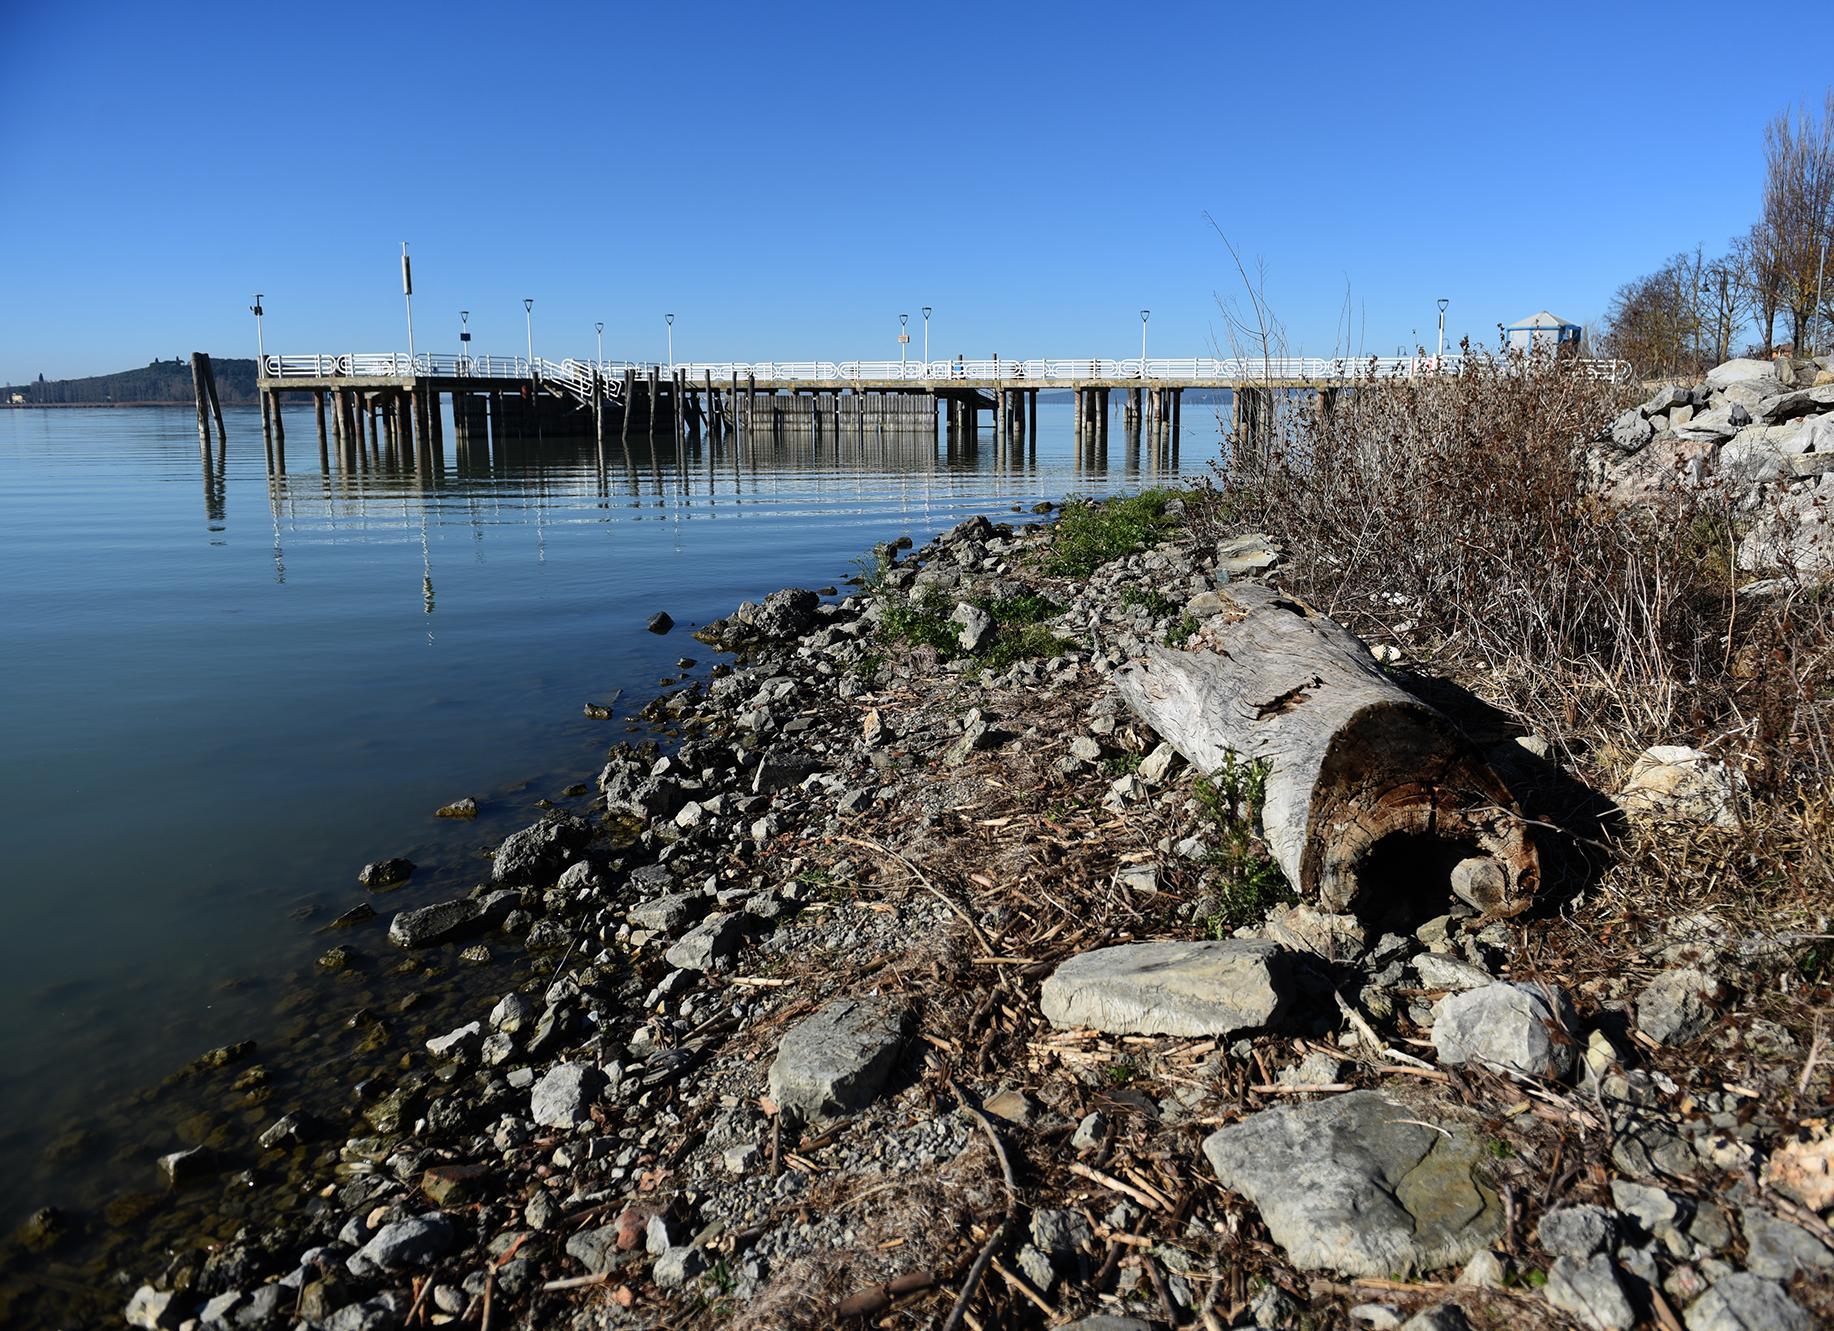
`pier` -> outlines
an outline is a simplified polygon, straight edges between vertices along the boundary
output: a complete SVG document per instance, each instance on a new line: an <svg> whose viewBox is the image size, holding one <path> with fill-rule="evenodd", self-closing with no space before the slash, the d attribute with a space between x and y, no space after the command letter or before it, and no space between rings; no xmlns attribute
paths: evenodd
<svg viewBox="0 0 1834 1331"><path fill-rule="evenodd" d="M1306 394L1327 411L1336 393L1373 381L1455 374L1462 357L1206 358L734 362L649 363L427 354L263 355L258 378L269 458L283 470L285 442L278 407L285 393L313 398L321 457L394 452L432 455L443 447L444 398L462 447L474 436L566 434L594 437L602 448L609 437L780 434L788 429L847 434L946 430L951 451L979 441L986 412L999 451L1035 449L1039 394L1064 392L1074 403L1078 452L1105 453L1116 393L1128 440L1158 456L1175 455L1181 436L1183 394L1193 390L1229 390L1233 405L1233 434L1238 444L1257 446L1273 439L1279 401ZM1623 362L1574 360L1575 372L1616 380L1630 373Z"/></svg>

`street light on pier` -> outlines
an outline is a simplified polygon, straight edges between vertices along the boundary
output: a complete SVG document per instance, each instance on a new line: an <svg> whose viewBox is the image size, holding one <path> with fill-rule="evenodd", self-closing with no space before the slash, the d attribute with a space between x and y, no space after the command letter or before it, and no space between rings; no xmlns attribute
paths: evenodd
<svg viewBox="0 0 1834 1331"><path fill-rule="evenodd" d="M468 310L460 310L461 330L459 339L461 368L465 367L469 359L469 349L470 335L468 331Z"/></svg>
<svg viewBox="0 0 1834 1331"><path fill-rule="evenodd" d="M525 298L525 329L527 337L527 350L530 375L534 376L534 359L532 343L532 312L533 298Z"/></svg>
<svg viewBox="0 0 1834 1331"><path fill-rule="evenodd" d="M262 322L264 313L262 302L263 297L262 293L254 293L254 304L248 308L256 319L258 350L257 377L265 374L265 362L264 339Z"/></svg>
<svg viewBox="0 0 1834 1331"><path fill-rule="evenodd" d="M406 312L408 347L411 362L414 356L414 344L411 296L412 292L410 260L408 254L408 242L401 242L401 264Z"/></svg>
<svg viewBox="0 0 1834 1331"><path fill-rule="evenodd" d="M672 375L674 367L674 361L672 335L672 327L676 317L672 312L665 315L665 320L668 327L668 358L669 368Z"/></svg>
<svg viewBox="0 0 1834 1331"><path fill-rule="evenodd" d="M928 327L933 308L927 305L921 308L924 323L923 338L923 358L925 366L925 375L928 376Z"/></svg>
<svg viewBox="0 0 1834 1331"><path fill-rule="evenodd" d="M1146 362L1147 356L1147 325L1150 315L1150 310L1143 308L1139 311L1142 325L1141 339L1141 364L1140 377L1144 380L1147 376Z"/></svg>
<svg viewBox="0 0 1834 1331"><path fill-rule="evenodd" d="M1436 359L1442 359L1444 354L1445 334L1445 314L1449 302L1447 298L1439 298L1437 304L1439 313L1438 326L1438 348Z"/></svg>
<svg viewBox="0 0 1834 1331"><path fill-rule="evenodd" d="M595 324L595 330L597 337L597 363L602 366L603 360L603 352L602 337L604 325L603 321L597 321Z"/></svg>
<svg viewBox="0 0 1834 1331"><path fill-rule="evenodd" d="M898 339L900 345L901 373L907 362L907 350L910 339L907 329L909 313L899 313L900 333Z"/></svg>

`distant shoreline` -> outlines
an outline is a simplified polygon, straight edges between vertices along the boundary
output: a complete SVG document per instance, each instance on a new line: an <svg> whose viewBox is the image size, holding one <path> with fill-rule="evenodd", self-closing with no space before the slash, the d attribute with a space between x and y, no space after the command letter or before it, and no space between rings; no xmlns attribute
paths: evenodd
<svg viewBox="0 0 1834 1331"><path fill-rule="evenodd" d="M0 403L0 407L12 410L45 409L108 409L150 407L192 408L195 404L188 401L157 400L153 401L102 402L94 403L44 403L36 402L14 403ZM229 405L252 405L243 403L230 403Z"/></svg>

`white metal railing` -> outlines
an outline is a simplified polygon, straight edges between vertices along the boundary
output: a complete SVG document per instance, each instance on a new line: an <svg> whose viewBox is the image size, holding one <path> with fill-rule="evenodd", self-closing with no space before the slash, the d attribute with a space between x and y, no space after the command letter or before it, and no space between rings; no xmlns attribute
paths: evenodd
<svg viewBox="0 0 1834 1331"><path fill-rule="evenodd" d="M679 362L672 367L621 361L592 362L519 357L469 357L424 353L411 357L401 353L267 356L263 364L265 377L438 377L533 380L558 384L586 399L596 390L618 397L626 372L643 381L653 371L665 380L680 372L693 385L711 377L716 387L756 380L764 383L839 385L903 382L925 385L1001 386L1052 385L1136 380L1153 385L1186 386L1354 382L1398 378L1414 379L1459 372L1468 360L1485 360L1482 356L1334 358L1178 358L883 361ZM1575 359L1564 364L1588 377L1617 381L1631 378L1632 368L1624 361Z"/></svg>

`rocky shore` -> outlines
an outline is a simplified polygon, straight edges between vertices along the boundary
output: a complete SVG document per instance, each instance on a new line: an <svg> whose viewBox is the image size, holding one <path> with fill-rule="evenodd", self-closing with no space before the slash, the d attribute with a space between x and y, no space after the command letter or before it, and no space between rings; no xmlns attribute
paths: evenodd
<svg viewBox="0 0 1834 1331"><path fill-rule="evenodd" d="M1059 522L1011 526L974 518L917 552L886 548L853 595L783 590L700 633L731 660L645 709L674 739L615 747L585 813L555 811L499 845L486 881L467 895L354 924L404 951L522 948L535 982L494 996L322 1118L267 1103L240 1151L180 1151L157 1162L166 1179L239 1191L246 1222L230 1241L181 1246L123 1290L128 1326L222 1328L806 1326L1367 1327L1806 1328L1834 1314L1834 1162L1822 1031L1780 1006L1808 939L1678 902L1656 911L1602 884L1597 864L1559 877L1526 914L1489 918L1450 894L1334 914L1294 897L1260 845L1253 771L1196 772L1123 706L1111 676L1150 643L1184 644L1243 579L1280 582L1281 550L1256 534L1220 530L1214 495L1157 495L1076 507ZM1542 738L1441 687L1436 694L1536 817L1712 820L1713 770L1651 750L1620 804L1594 796ZM1406 686L1433 686L1384 643L1383 667Z"/></svg>

